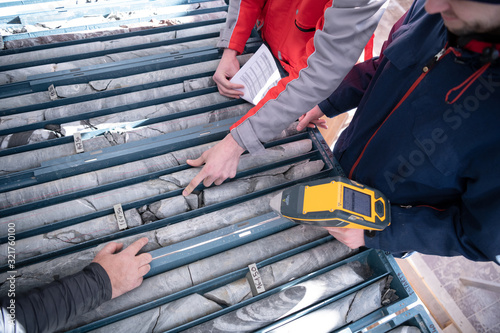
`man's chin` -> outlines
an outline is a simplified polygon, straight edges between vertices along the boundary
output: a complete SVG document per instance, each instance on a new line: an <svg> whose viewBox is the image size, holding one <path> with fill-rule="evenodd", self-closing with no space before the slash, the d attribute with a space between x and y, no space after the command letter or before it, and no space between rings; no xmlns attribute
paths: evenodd
<svg viewBox="0 0 500 333"><path fill-rule="evenodd" d="M448 22L444 21L444 24L449 31L458 36L462 36L467 35L474 33L474 31L468 27L466 27L462 24L460 24L457 22Z"/></svg>
<svg viewBox="0 0 500 333"><path fill-rule="evenodd" d="M500 36L500 27L493 28L487 29L483 27L474 27L466 26L455 24L447 24L445 21L445 25L448 30L454 34L458 36L464 36L474 34L485 34L489 35Z"/></svg>

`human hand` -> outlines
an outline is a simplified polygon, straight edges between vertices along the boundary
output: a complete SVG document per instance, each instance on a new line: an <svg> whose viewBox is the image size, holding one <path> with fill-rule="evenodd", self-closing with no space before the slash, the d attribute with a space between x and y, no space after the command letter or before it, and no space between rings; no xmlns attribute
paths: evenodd
<svg viewBox="0 0 500 333"><path fill-rule="evenodd" d="M194 167L198 167L205 163L205 165L199 173L193 179L183 192L184 197L188 195L203 181L204 186L208 187L214 183L218 185L222 184L226 179L235 177L240 156L244 151L234 139L230 133L223 140L205 152L196 160L187 160L188 164Z"/></svg>
<svg viewBox="0 0 500 333"><path fill-rule="evenodd" d="M360 247L365 245L364 236L364 231L361 229L344 228L332 227L325 227L331 235L341 242L347 246L352 249L356 249Z"/></svg>
<svg viewBox="0 0 500 333"><path fill-rule="evenodd" d="M130 245L122 251L123 244L114 242L108 243L103 249L98 252L93 261L100 264L104 268L108 275L112 286L112 298L117 297L139 286L143 280L143 276L151 269L149 264L152 260L152 256L148 253L137 254L148 242L148 238L143 237Z"/></svg>
<svg viewBox="0 0 500 333"><path fill-rule="evenodd" d="M321 110L317 104L316 106L306 113L299 118L299 123L297 126L297 130L300 131L307 127L313 128L317 126L318 127L326 129L329 127L326 124L326 120L324 119L320 119L324 114Z"/></svg>
<svg viewBox="0 0 500 333"><path fill-rule="evenodd" d="M231 83L229 80L237 73L240 68L239 62L236 57L237 51L230 49L225 49L222 56L221 60L213 77L213 79L216 83L219 91L221 95L228 97L234 98L238 98L244 94L243 92L236 89L243 89L244 85Z"/></svg>

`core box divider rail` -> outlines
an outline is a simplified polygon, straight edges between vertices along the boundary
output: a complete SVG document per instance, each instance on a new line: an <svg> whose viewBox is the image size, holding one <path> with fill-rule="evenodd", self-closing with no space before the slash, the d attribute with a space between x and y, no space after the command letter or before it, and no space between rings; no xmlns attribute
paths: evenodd
<svg viewBox="0 0 500 333"><path fill-rule="evenodd" d="M287 289L305 281L312 279L320 275L353 261L361 261L368 262L368 257L372 252L376 252L376 250L367 250L367 251L360 253L325 267L296 279L258 295L204 317L200 318L189 323L167 331L169 333L179 332L197 325L250 304L276 293ZM382 272L378 271L365 281L362 282L344 291L340 292L331 298L327 299L331 302L338 300L367 286L391 273L390 268L387 268L387 270ZM313 305L298 313L300 315L290 315L294 319L313 311L316 309L317 305ZM398 307L404 307L407 302L413 302L415 298L408 295L404 302L397 304ZM280 326L281 321L277 321L276 327ZM325 305L324 302L318 302L322 305ZM260 263L260 267L265 266Z"/></svg>
<svg viewBox="0 0 500 333"><path fill-rule="evenodd" d="M7 71L15 69L38 66L47 64L68 62L83 59L94 57L105 56L111 53L129 52L146 48L150 48L183 43L205 39L218 37L220 33L214 32L204 34L186 37L182 37L163 41L146 43L146 44L133 45L114 49L106 49L106 50L90 52L52 58L38 60L22 63L11 64L11 65L0 66L0 72Z"/></svg>
<svg viewBox="0 0 500 333"><path fill-rule="evenodd" d="M210 87L202 89L180 94L135 103L132 105L124 105L88 112L81 113L76 115L47 120L27 125L20 126L3 130L0 130L0 136L27 131L46 128L49 125L60 125L80 120L85 120L132 110L144 107L166 103L194 97L199 97L205 94L213 93L217 92L216 87ZM180 118L180 115L171 115L167 118ZM136 121L139 123L142 125L141 121Z"/></svg>
<svg viewBox="0 0 500 333"><path fill-rule="evenodd" d="M295 313L291 314L260 330L266 332L306 315L332 302L354 293L362 288L387 276L392 276L391 287L400 299L341 329L357 332L371 326L377 327L377 333L387 331L403 323L418 327L424 332L433 332L421 309L403 312L404 317L394 315L416 302L416 296L392 257L382 251L362 249L357 254L294 279L241 302L175 327L166 332L179 332L250 304L354 261L366 263L373 273L366 281ZM0 193L10 191L149 158L222 139L237 118L229 118L171 133L43 162L39 167L0 176ZM272 169L308 160L321 160L325 165L319 173L273 186L165 218L95 238L57 250L16 261L16 269L46 262L62 256L92 248L106 242L140 234L228 208L305 181L344 174L328 146L317 129L309 130L266 143L266 148L308 139L313 143L311 151L239 172L228 183ZM296 227L295 223L272 212L232 224L152 251L155 260L151 263L152 268L146 278L202 259ZM88 82L99 79L110 79L217 59L221 58L221 51L213 47L205 47L71 70L32 76L25 81L0 86L0 99L45 90L52 84L56 86ZM193 294L202 294L245 277L249 270L246 266L232 271L176 292L118 312L76 328L70 332L87 332L119 321ZM144 182L190 168L186 163L169 168L103 184L95 187L57 195L0 210L0 217L7 217ZM184 81L213 75L213 72L203 72L172 79L14 108L0 111L0 116L11 116L37 110L65 105L76 105L81 102L180 83ZM187 29L224 22L219 19L99 37L30 47L24 49L0 51L0 56L80 44ZM15 233L17 241L55 231L114 213L111 207ZM129 104L64 118L1 130L1 135L42 128L48 124L58 124L132 110ZM138 121L138 127L209 112L241 104L240 99ZM332 241L334 237L326 236L255 262L258 269ZM71 136L28 145L0 150L0 158L72 142ZM183 188L121 204L124 211L136 209L164 199L181 195ZM216 92L216 88L212 87L145 102L146 106L193 97L203 98L204 94ZM260 46L261 40L254 31L244 52L252 53ZM56 61L68 61L88 58L102 53L89 52L81 55L59 57ZM47 63L43 60L15 65L2 65L1 71ZM158 45L153 43L110 50L106 52L134 50ZM81 134L84 140L103 134L105 129ZM394 317L390 323L376 324L386 316ZM214 38L212 34L202 34L191 39ZM9 238L1 234L0 243L5 244ZM193 1L178 0L171 3L193 3ZM0 272L8 272L8 266L0 266ZM203 191L205 186L199 185L195 191ZM58 33L58 29L43 34ZM164 45L177 42L168 40ZM27 0L33 3L39 0Z"/></svg>
<svg viewBox="0 0 500 333"><path fill-rule="evenodd" d="M203 21L179 24L179 25L164 26L147 29L121 33L118 35L107 35L82 39L69 40L65 41L60 41L55 43L34 45L16 49L8 49L0 50L0 56L12 54L17 54L48 49L96 42L110 41L115 39L149 35L174 31L179 31L187 29L200 27L202 26L221 23L225 22L225 19L209 19ZM251 36L254 37L258 37L258 33L254 29Z"/></svg>
<svg viewBox="0 0 500 333"><path fill-rule="evenodd" d="M70 331L71 333L82 332L86 332L109 324L128 317L145 311L195 293L204 293L232 282L245 277L248 271L247 266L240 269L223 275L210 280L191 287L179 292L160 298L156 300L131 309L116 314ZM325 243L333 239L331 235L295 248L281 253L266 259L256 264L258 268L271 264L310 249L314 247ZM283 289L283 286L274 289L274 293ZM262 295L253 300L255 300L263 298ZM187 325L181 327L187 329ZM269 291L265 296L270 295ZM180 329L179 326L176 330Z"/></svg>
<svg viewBox="0 0 500 333"><path fill-rule="evenodd" d="M105 17L117 12L131 12L140 10L146 8L151 9L160 7L171 7L190 4L189 0L157 0L153 1L147 0L137 0L135 1L128 0L124 1L111 1L88 3L82 3L68 4L52 8L48 7L37 11L19 7L19 13L12 15L0 16L0 22L5 23L6 20L12 21L14 18L22 24L35 24L42 22L60 21L62 19L69 20L71 19L82 18L86 16L100 16ZM212 0L197 0L199 3L211 1ZM185 12L185 10L178 10L174 12L180 13Z"/></svg>
<svg viewBox="0 0 500 333"><path fill-rule="evenodd" d="M144 22L149 22L153 19L162 20L195 15L215 13L225 11L227 10L227 6L222 6L220 7L196 9L191 11L187 10L174 13L168 13L160 15L141 16L134 18L104 22L80 26L69 26L65 28L58 28L17 34L5 36L3 40L7 41L18 40L22 39L39 37L52 35L86 31L95 30L99 30L118 27L122 25ZM23 26L22 24L2 24L11 27L19 28ZM204 1L212 1L210 0L201 0Z"/></svg>
<svg viewBox="0 0 500 333"><path fill-rule="evenodd" d="M96 194L153 179L190 168L188 164L184 164L163 170L139 176L106 184L95 187L53 197L0 210L0 215L4 216L8 216L28 211L79 198L90 195ZM16 239L21 239L51 231L98 217L110 214L112 210L107 210L90 214L81 218L57 222L31 230L21 232L16 235ZM312 150L310 152L266 165L238 172L233 179L237 179L268 170L310 159L320 159L318 150ZM147 200L147 203L178 195L182 190L175 190L152 197ZM282 139L264 145L269 148L284 143L291 142L290 138ZM125 209L136 208L144 205L145 200L141 200L136 203L129 203L124 205ZM307 135L301 134L293 136L293 139L299 140L307 137ZM0 243L7 243L7 238L2 236ZM204 185L200 185L197 189L202 189Z"/></svg>
<svg viewBox="0 0 500 333"><path fill-rule="evenodd" d="M95 246L101 243L122 238L176 223L212 212L286 188L307 180L330 176L334 170L332 161L325 161L325 169L314 176L288 182L218 203L206 206L170 217L128 229L80 243L69 247L21 260L17 260L16 267L21 267L62 256ZM113 214L113 209L109 208L100 211L64 221L57 222L22 233L20 239L84 222L102 216ZM309 158L318 159L322 158L317 150L307 154L268 165L240 172L235 178L240 178L288 164L297 162ZM145 205L182 194L183 188L122 205L124 210L141 207ZM179 147L176 141L174 149L171 145L163 150L154 145L155 152L154 156L178 149L187 148L183 145ZM75 164L68 163L65 170L72 175L74 171L78 169ZM201 142L181 136L179 142L201 144ZM118 164L118 162L107 162L99 164L100 168ZM95 170L89 163L84 165L83 172ZM8 271L8 265L2 265L0 269L0 273ZM277 141L281 143L289 142L290 138ZM2 244L7 241L7 237L1 237ZM204 186L200 184L195 190L201 190ZM123 147L119 149L111 149L123 153ZM220 139L226 134L228 129L226 125L223 135ZM303 138L303 135L299 135L294 138ZM200 134L207 133L205 128ZM136 158L130 158L129 154L124 154L132 160ZM186 169L184 165L178 169ZM41 201L46 204L47 199ZM204 135L204 139L210 136ZM173 167L177 171L178 167ZM109 147L116 148L121 146Z"/></svg>
<svg viewBox="0 0 500 333"><path fill-rule="evenodd" d="M119 1L113 0L102 3L97 2L93 3L90 2L77 4L79 2L72 3L68 1L52 1L8 1L10 2L4 1L0 2L0 7L11 7L10 10L15 9L16 10L15 14L4 15L0 16L0 22L3 23L12 17L17 18L12 21L21 22L20 15L36 15L45 14L55 16L56 20L60 20L63 16L65 18L69 17L64 14L61 17L56 14L74 11L79 12L83 12L85 16L88 15L109 15L111 10L112 11L120 10L124 4L134 4L138 3L144 5L144 0L136 1L129 0ZM164 0L162 1L157 1L163 6L169 6L182 5L187 3L186 0ZM31 5L44 3L48 6L33 6ZM104 7L102 9L98 7ZM117 5L116 7L112 5Z"/></svg>
<svg viewBox="0 0 500 333"><path fill-rule="evenodd" d="M48 89L50 85L66 85L82 83L87 83L93 80L100 80L155 71L200 62L219 59L221 56L221 51L209 46L190 49L126 60L116 62L78 68L30 76L27 80L8 84L0 86L0 98L4 98L23 95L28 93L44 91ZM261 42L258 38L251 38L246 47L246 52L251 53L256 51Z"/></svg>
<svg viewBox="0 0 500 333"><path fill-rule="evenodd" d="M198 73L160 81L157 81L140 85L131 86L114 89L111 90L99 91L89 95L81 95L72 97L68 97L46 102L36 104L17 107L8 109L0 110L0 116L4 116L18 114L33 111L80 103L83 102L111 97L129 93L161 87L181 83L184 81L214 75L213 71ZM0 86L0 91L2 90L2 86Z"/></svg>
<svg viewBox="0 0 500 333"><path fill-rule="evenodd" d="M372 270L372 275L366 280L325 300L316 303L302 310L287 316L271 325L256 331L257 332L266 332L313 312L327 305L351 294L389 275L393 277L391 288L395 289L397 294L400 299L396 302L380 308L362 319L336 331L347 329L351 332L359 332L369 324L373 325L388 315L399 312L415 302L418 298L409 285L394 259L380 250L364 249L359 253L330 265L254 296L237 304L226 307L218 311L174 328L164 331L169 333L180 332L246 306L320 275L351 262L358 261L368 265ZM118 313L108 317L71 330L72 333L89 331L129 317L193 294L202 294L245 277L248 272L247 267L226 274L175 293ZM334 237L329 236L317 240L256 263L258 269L330 241ZM425 325L418 328L425 333L435 332ZM205 256L201 250L194 256L199 260ZM425 324L430 322L424 314L418 313L418 318L425 317ZM256 218L253 220L264 220L269 218L269 215ZM168 269L176 268L172 266Z"/></svg>
<svg viewBox="0 0 500 333"><path fill-rule="evenodd" d="M122 127L134 128L173 120L191 116L230 107L239 105L245 103L240 100L233 100L199 108L189 110L185 111L181 111L176 113L148 119L135 121L123 125ZM0 156L6 156L28 151L50 147L74 142L74 136L64 136L66 137L57 138L50 140L4 149L6 150L0 150ZM97 130L82 132L81 135L83 140L89 139L100 135L113 129L120 128L119 126L115 126L112 128L102 128Z"/></svg>
<svg viewBox="0 0 500 333"><path fill-rule="evenodd" d="M10 174L0 178L0 193L19 189L52 181L59 179L131 162L149 158L219 140L225 137L229 132L229 126L238 118L228 118L228 119L205 125L198 126L180 131L114 146L106 147L99 150L59 158L55 160L43 162L40 167ZM292 139L287 138L266 144L270 147L300 139L308 138L308 136L298 134ZM323 155L318 152L318 157L324 159ZM9 216L13 213L2 212Z"/></svg>
<svg viewBox="0 0 500 333"><path fill-rule="evenodd" d="M16 49L8 49L0 50L0 56L4 55L17 54L62 47L90 43L108 41L118 39L140 36L144 36L173 31L179 31L187 29L200 27L202 26L221 23L225 22L225 19L209 19L209 20L197 22L187 23L176 25L157 27L149 29L121 33L117 35L109 35L64 41L62 41L55 43L34 45Z"/></svg>

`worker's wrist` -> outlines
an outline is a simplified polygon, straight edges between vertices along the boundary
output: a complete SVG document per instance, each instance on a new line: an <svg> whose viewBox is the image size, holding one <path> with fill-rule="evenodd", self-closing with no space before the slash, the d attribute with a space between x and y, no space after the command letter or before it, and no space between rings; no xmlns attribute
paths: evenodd
<svg viewBox="0 0 500 333"><path fill-rule="evenodd" d="M235 50L229 48L225 48L223 52L223 53L222 57L225 58L236 58L236 57L238 54L239 53Z"/></svg>
<svg viewBox="0 0 500 333"><path fill-rule="evenodd" d="M232 150L240 155L245 151L245 149L241 147L239 143L235 140L231 133L229 133L226 137L225 139L230 142L232 146Z"/></svg>

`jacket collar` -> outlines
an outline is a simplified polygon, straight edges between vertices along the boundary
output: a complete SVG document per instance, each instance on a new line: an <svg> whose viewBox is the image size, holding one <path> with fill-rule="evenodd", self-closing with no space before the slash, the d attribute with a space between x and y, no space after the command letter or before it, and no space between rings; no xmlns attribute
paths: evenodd
<svg viewBox="0 0 500 333"><path fill-rule="evenodd" d="M459 37L449 33L449 37L450 41L454 41L458 47L471 53L480 54L480 58L481 62L485 63L490 62L495 62L499 61L500 55L500 36L492 35L475 35L461 36Z"/></svg>

